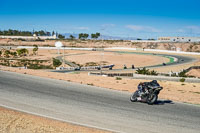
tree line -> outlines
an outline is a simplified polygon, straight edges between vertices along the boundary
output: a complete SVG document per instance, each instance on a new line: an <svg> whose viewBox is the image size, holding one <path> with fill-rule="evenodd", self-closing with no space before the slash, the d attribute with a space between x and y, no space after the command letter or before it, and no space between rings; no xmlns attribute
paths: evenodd
<svg viewBox="0 0 200 133"><path fill-rule="evenodd" d="M79 33L78 35L78 39L79 39L83 40L88 39L89 36L91 36L91 39L98 39L100 37L100 33L96 32L98 33L93 34L95 33L93 33L90 35L86 33ZM58 38L61 39L65 39L65 36L64 36L60 34L58 34ZM75 38L76 40L76 37L72 35L70 35L68 39L74 40Z"/></svg>
<svg viewBox="0 0 200 133"><path fill-rule="evenodd" d="M55 31L51 32L42 30L38 31L31 31L33 32L27 31L23 31L10 29L8 30L0 30L0 35L13 36L33 36L35 34L38 36L45 36L58 35L58 33L53 32Z"/></svg>
<svg viewBox="0 0 200 133"><path fill-rule="evenodd" d="M85 33L80 33L79 35L79 39L87 39L89 36L89 34ZM96 38L100 37L100 33L96 32L98 33L93 34L92 32L91 37L93 39L98 39Z"/></svg>
<svg viewBox="0 0 200 133"><path fill-rule="evenodd" d="M52 32L42 30L38 31L34 31L34 29L31 33L31 31L23 31L10 29L8 30L0 30L0 35L11 36L33 36L34 34L38 36L51 36L55 35L60 39L65 39L65 36L61 34L58 34L56 31L56 34L53 30ZM100 33L96 32L98 33L93 33L90 35L86 33L81 33L78 35L78 39L85 40L83 39L88 39L89 35L91 38L92 39L98 39L100 37ZM71 36L70 34L69 39L76 39L76 37L72 35Z"/></svg>

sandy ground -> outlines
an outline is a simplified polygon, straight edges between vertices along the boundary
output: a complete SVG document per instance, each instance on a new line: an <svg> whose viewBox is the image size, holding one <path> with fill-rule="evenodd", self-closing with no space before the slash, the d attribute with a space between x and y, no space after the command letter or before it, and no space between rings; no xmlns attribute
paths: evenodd
<svg viewBox="0 0 200 133"><path fill-rule="evenodd" d="M198 77L200 78L200 69L194 69L190 71L186 74L193 76Z"/></svg>
<svg viewBox="0 0 200 133"><path fill-rule="evenodd" d="M154 65L161 64L164 62L168 62L169 60L168 58L153 56L144 55L128 54L124 54L109 52L94 52L90 51L85 54L79 55L66 56L68 57L64 58L67 60L76 62L76 63L84 65L85 64L89 62L96 62L100 64L101 61L107 62L106 65L110 65L113 64L116 66L112 69L122 69L124 65L125 64L128 68L129 66L130 68L133 63L135 67L140 67L150 65Z"/></svg>
<svg viewBox="0 0 200 133"><path fill-rule="evenodd" d="M105 61L105 65L109 65L113 64L116 66L112 69L118 69L123 68L124 64L128 67L132 67L131 66L133 63L135 67L140 67L150 65L154 65L161 64L164 62L169 62L169 59L164 57L152 56L145 55L127 54L123 54L110 52L90 51L70 50L65 50L65 60L79 64L84 66L87 64L85 63L93 62L100 65L104 63L100 63ZM63 50L60 51L60 55L57 54L57 50L51 50L39 49L38 54L39 55L31 56L28 56L25 58L29 59L48 60L50 60L58 56L63 56ZM32 54L32 49L29 49L30 53L30 55Z"/></svg>
<svg viewBox="0 0 200 133"><path fill-rule="evenodd" d="M77 125L66 123L55 120L44 118L16 111L0 107L0 132L3 133L108 133L107 131L97 130L99 129L94 129Z"/></svg>
<svg viewBox="0 0 200 133"><path fill-rule="evenodd" d="M127 47L138 48L143 49L141 48L152 49L173 50L177 49L175 48L179 48L183 51L194 52L200 52L200 43L179 43L169 42L163 43L157 42L140 42L122 41L110 40L110 41L92 40L60 40L65 46L70 47L90 47L94 48L105 47ZM55 42L58 40L53 40L35 41L26 41L7 39L0 39L0 45L9 45L20 46L18 45L25 46L33 46L34 44L40 46L55 46Z"/></svg>

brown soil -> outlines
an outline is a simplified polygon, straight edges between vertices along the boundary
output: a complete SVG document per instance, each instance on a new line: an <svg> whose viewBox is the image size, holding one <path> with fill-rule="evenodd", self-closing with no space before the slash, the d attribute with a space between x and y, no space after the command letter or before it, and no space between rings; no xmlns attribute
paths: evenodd
<svg viewBox="0 0 200 133"><path fill-rule="evenodd" d="M170 50L174 50L177 48L181 48L182 51L193 52L200 52L200 43L164 43L154 42L156 43L148 42L140 42L122 41L111 40L109 41L103 41L103 42L99 40L85 40L87 41L79 40L62 40L62 42L65 46L74 47L114 47L129 47L138 48L155 49ZM17 46L21 45L26 46L33 46L34 44L40 46L54 46L57 40L53 40L35 41L23 41L8 39L1 39L0 41L0 45L13 45Z"/></svg>
<svg viewBox="0 0 200 133"><path fill-rule="evenodd" d="M190 76L200 77L200 69L193 69L191 70L186 74Z"/></svg>
<svg viewBox="0 0 200 133"><path fill-rule="evenodd" d="M86 66L87 63L91 63L97 64L94 66L101 65L109 65L113 64L115 65L114 69L118 69L123 68L124 64L128 67L131 67L133 63L135 67L140 67L144 66L162 64L164 61L165 63L169 61L169 59L167 58L162 57L145 55L127 54L123 54L110 52L90 51L70 50L65 50L65 60L72 62L74 62L83 66ZM63 50L60 51L60 55L58 55L57 50L53 50L39 49L37 55L33 55L32 50L33 49L29 49L29 53L27 56L19 58L17 59L21 59L40 60L49 60L49 61L45 63L46 62L42 63L45 65L49 65L49 62L52 62L52 58L54 58L58 56L63 56ZM15 63L14 60L13 62L9 62L11 63ZM67 65L64 66L67 67Z"/></svg>
<svg viewBox="0 0 200 133"><path fill-rule="evenodd" d="M108 133L108 131L99 130L72 124L68 123L61 122L59 121L41 117L36 116L8 109L0 107L0 132L3 133Z"/></svg>
<svg viewBox="0 0 200 133"><path fill-rule="evenodd" d="M96 52L89 51L86 52L80 51L80 53L85 53L81 55L78 55L66 56L65 59L70 61L73 62L73 61L79 64L84 65L89 62L95 62L95 63L100 65L102 61L107 63L104 63L104 65L109 65L113 64L115 65L114 69L118 69L123 68L124 64L128 67L131 67L132 63L133 65L134 63L135 67L140 67L144 66L161 64L164 62L168 62L169 60L168 58L152 56L144 55L126 54L122 54L110 52L100 52L94 51ZM71 53L71 51L66 51L69 53ZM78 54L78 51L77 52Z"/></svg>

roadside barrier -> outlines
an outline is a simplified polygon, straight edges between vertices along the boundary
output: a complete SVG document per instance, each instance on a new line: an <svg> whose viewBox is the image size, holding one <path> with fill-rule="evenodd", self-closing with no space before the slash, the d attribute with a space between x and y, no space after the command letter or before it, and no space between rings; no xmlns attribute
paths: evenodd
<svg viewBox="0 0 200 133"><path fill-rule="evenodd" d="M158 75L159 76L147 75L138 74L128 73L99 73L91 72L87 74L90 75L99 75L103 76L102 75L110 77L122 77L134 79L139 79L154 80L158 80L171 81L180 82L180 80L184 78L186 80L183 82L196 83L200 83L200 79L199 78L195 78L175 77L164 76Z"/></svg>

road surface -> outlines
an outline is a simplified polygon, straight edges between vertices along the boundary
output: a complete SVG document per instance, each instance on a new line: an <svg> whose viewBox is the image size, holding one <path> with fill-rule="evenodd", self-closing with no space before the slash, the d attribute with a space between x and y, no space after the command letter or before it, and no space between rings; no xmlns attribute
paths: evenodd
<svg viewBox="0 0 200 133"><path fill-rule="evenodd" d="M130 93L117 91L101 88L79 84L71 83L69 82L26 75L0 71L0 106L7 107L34 114L64 121L97 128L109 130L116 132L122 132L131 133L135 132L140 133L152 133L158 132L167 133L171 132L176 133L196 133L200 131L200 106L179 103L163 100L159 101L156 105L151 106L143 103L132 103L129 101Z"/></svg>

